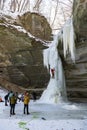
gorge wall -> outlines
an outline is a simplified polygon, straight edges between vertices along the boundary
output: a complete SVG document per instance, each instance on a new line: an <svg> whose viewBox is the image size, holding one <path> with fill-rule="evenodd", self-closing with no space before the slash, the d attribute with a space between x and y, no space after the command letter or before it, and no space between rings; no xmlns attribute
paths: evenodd
<svg viewBox="0 0 87 130"><path fill-rule="evenodd" d="M63 54L62 57L64 68L66 78L66 82L68 98L69 100L74 101L81 102L79 101L86 102L87 102L87 1L85 0L74 0L73 11L73 21L75 34L76 40L75 38L76 52L76 58L75 65L71 60L71 59L69 55L68 56L65 60L63 57Z"/></svg>
<svg viewBox="0 0 87 130"><path fill-rule="evenodd" d="M23 87L27 89L27 88L31 90L31 89L36 91L36 89L42 89L39 91L42 91L45 86L46 88L46 84L47 84L49 79L49 75L46 69L43 65L43 57L42 53L44 48L47 48L43 45L44 43L38 38L41 38L45 40L49 39L49 36L51 36L51 29L45 18L39 15L31 13L31 15L29 12L22 16L21 16L15 20L10 17L6 16L1 16L0 19L0 85L7 89L12 90L10 89L14 90L12 86ZM35 21L35 20L40 22L37 22L37 26L32 29L33 28L32 23L32 17L35 18L34 23ZM30 37L28 33L28 29L30 29L31 34L32 34L34 30L34 34ZM23 31L19 31L18 28L24 28L26 32L24 33ZM35 40L34 36L37 37L37 40ZM15 87L15 91L19 90ZM44 23L42 26L42 21L44 21ZM44 30L41 32L40 34L40 30ZM27 24L26 22L24 21L27 21ZM47 33L46 31L47 28ZM38 34L37 32L38 29ZM6 81L7 79L7 83Z"/></svg>

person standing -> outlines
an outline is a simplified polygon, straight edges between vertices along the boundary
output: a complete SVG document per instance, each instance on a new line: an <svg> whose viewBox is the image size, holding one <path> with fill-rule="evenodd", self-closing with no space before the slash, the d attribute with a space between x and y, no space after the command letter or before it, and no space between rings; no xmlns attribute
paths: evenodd
<svg viewBox="0 0 87 130"><path fill-rule="evenodd" d="M17 104L18 94L18 92L15 93L16 100L16 104Z"/></svg>
<svg viewBox="0 0 87 130"><path fill-rule="evenodd" d="M34 92L32 93L33 101L36 101L36 93Z"/></svg>
<svg viewBox="0 0 87 130"><path fill-rule="evenodd" d="M27 91L24 96L24 114L27 113L27 115L30 114L29 111L29 105L28 107L30 99L29 94Z"/></svg>
<svg viewBox="0 0 87 130"><path fill-rule="evenodd" d="M10 98L10 115L15 115L15 110L16 98L14 92L13 94Z"/></svg>
<svg viewBox="0 0 87 130"><path fill-rule="evenodd" d="M6 94L4 98L5 100L5 106L8 106L7 102L8 102L9 93L7 94Z"/></svg>
<svg viewBox="0 0 87 130"><path fill-rule="evenodd" d="M9 94L9 101L10 99L13 95L13 91L10 91Z"/></svg>

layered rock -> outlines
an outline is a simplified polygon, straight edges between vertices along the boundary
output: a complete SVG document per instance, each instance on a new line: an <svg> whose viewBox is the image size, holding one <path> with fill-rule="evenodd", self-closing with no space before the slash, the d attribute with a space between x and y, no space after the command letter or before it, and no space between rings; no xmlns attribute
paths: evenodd
<svg viewBox="0 0 87 130"><path fill-rule="evenodd" d="M50 27L49 23L48 23L46 18L37 14L38 13L32 13L28 12L23 15L21 16L23 17L19 16L19 20L23 27L29 32L35 36L35 37L40 38L44 40L50 40L50 38L52 31Z"/></svg>
<svg viewBox="0 0 87 130"><path fill-rule="evenodd" d="M87 0L74 0L73 9L73 13L74 25L76 36L79 41L82 41L87 40Z"/></svg>
<svg viewBox="0 0 87 130"><path fill-rule="evenodd" d="M74 0L73 15L73 20L74 18L73 24L74 22L74 28L76 39L75 38L76 52L76 60L75 65L72 61L69 55L68 56L65 60L62 54L62 59L64 67L65 74L66 80L67 91L68 99L74 101L78 101L78 102L82 101L83 102L87 102L87 1L85 0Z"/></svg>
<svg viewBox="0 0 87 130"><path fill-rule="evenodd" d="M27 31L25 30L26 33L22 32L24 31L19 31L18 28L23 28L20 30L24 30L23 27L19 21L21 20L16 19L15 22L12 18L8 17L5 19L6 15L3 19L1 16L0 25L0 77L4 79L5 82L7 79L7 84L9 81L9 85L11 83L18 85L16 86L21 86L29 89L40 88L44 89L42 88L48 83L49 75L46 68L44 68L43 63L43 57L42 52L45 47L40 39L35 40L34 35L32 36L34 37L30 37ZM3 87L7 86L5 84L1 84L3 83L1 82L0 83ZM11 84L9 88L10 90L11 88ZM49 36L48 34L48 39L50 39ZM41 17L43 20L44 18ZM21 27L18 26L21 25ZM50 30L50 25L49 28ZM41 16L37 16L39 17ZM26 27L27 29L27 26Z"/></svg>

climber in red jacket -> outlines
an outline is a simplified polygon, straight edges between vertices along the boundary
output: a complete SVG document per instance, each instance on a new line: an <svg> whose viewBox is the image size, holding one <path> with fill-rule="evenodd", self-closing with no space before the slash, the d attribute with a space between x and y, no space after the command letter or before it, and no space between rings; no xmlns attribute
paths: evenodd
<svg viewBox="0 0 87 130"><path fill-rule="evenodd" d="M54 78L55 70L53 67L51 70L52 78Z"/></svg>

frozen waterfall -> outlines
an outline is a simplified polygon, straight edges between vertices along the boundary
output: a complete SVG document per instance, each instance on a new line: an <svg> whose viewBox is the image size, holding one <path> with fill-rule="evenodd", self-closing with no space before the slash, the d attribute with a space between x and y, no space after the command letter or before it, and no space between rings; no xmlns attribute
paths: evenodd
<svg viewBox="0 0 87 130"><path fill-rule="evenodd" d="M39 101L41 102L48 103L60 103L64 101L64 103L67 99L66 92L65 79L62 66L61 60L58 54L58 48L57 50L58 42L57 44L58 38L58 36L54 37L54 40L49 47L49 48L44 50L43 52L44 66L46 66L50 74L50 80L48 84L47 88L43 93Z"/></svg>
<svg viewBox="0 0 87 130"><path fill-rule="evenodd" d="M70 53L72 61L75 62L75 51L74 34L73 24L73 20L72 18L68 20L65 24L65 27L64 25L62 32L61 30L59 34L54 37L54 39L48 49L46 49L43 51L43 55L44 59L43 57L44 66L46 66L50 74L50 80L48 84L47 89L43 92L41 97L39 101L41 102L48 103L57 103L66 102L67 100L66 87L65 82L65 78L62 65L61 58L60 59L58 52L58 48L57 50L59 40L61 40L63 43L64 55L65 59L68 53L69 55Z"/></svg>

